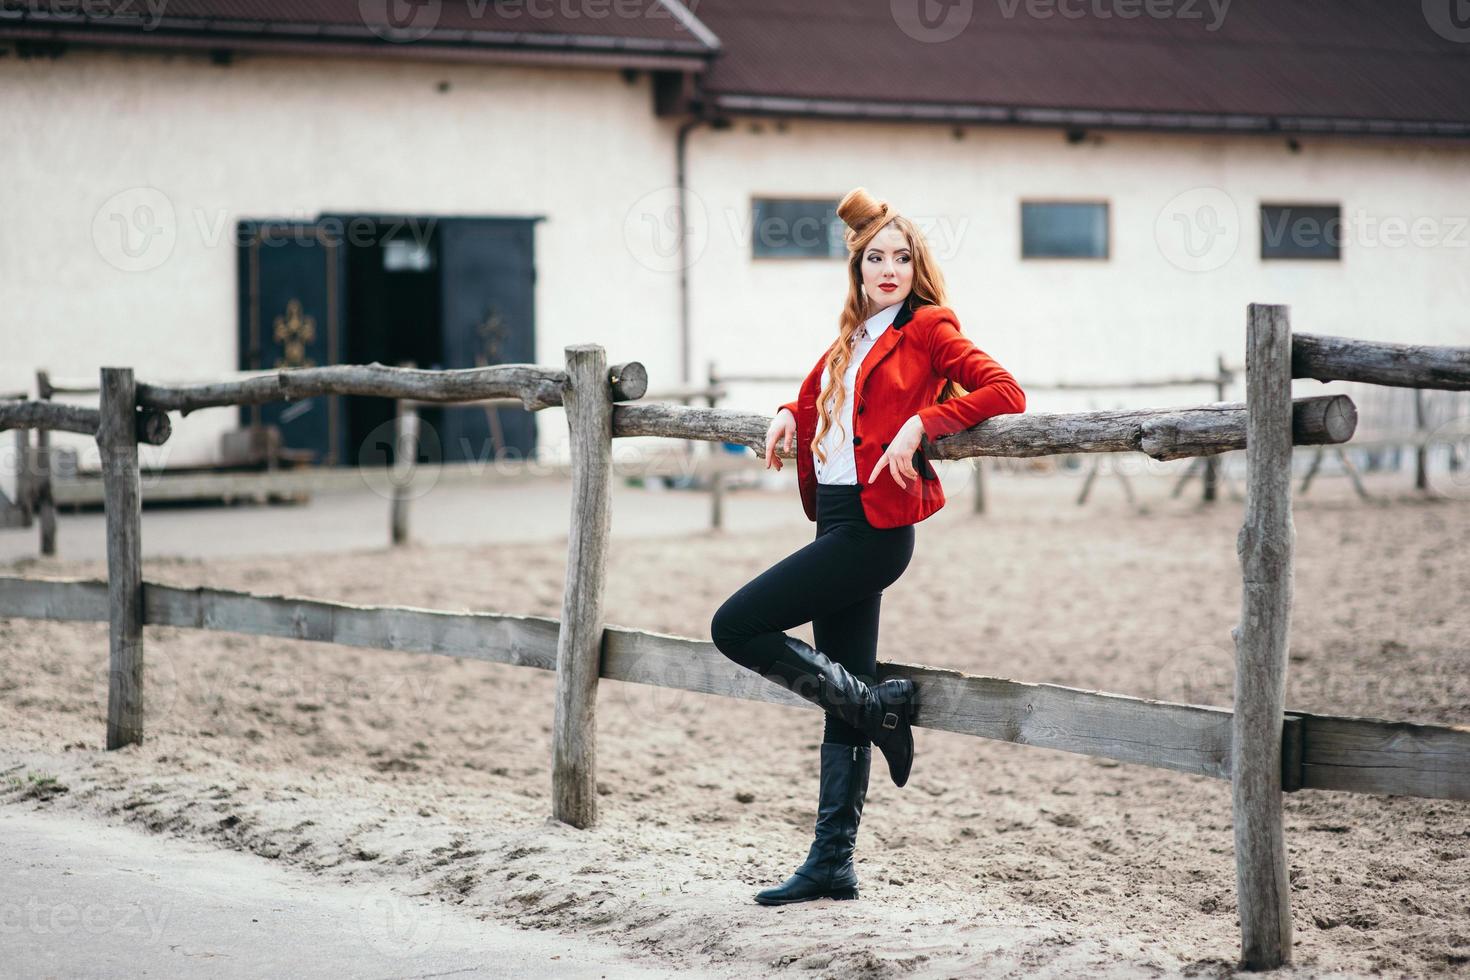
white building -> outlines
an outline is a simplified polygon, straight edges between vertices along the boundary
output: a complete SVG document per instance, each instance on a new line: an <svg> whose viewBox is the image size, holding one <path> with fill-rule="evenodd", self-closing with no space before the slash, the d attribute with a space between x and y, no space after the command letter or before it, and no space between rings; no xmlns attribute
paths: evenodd
<svg viewBox="0 0 1470 980"><path fill-rule="evenodd" d="M32 387L38 367L64 377L95 377L99 365L133 366L141 380L193 380L279 363L561 364L565 345L590 341L647 366L652 390L702 382L711 361L724 373L803 374L833 333L845 269L817 224L846 189L862 184L926 226L966 333L1028 384L1211 374L1218 353L1239 364L1247 302L1289 303L1295 330L1438 344L1470 344L1470 31L1420 5L1151 5L1154 16L1127 17L1131 4L951 4L932 22L913 4L628 0L419 3L406 23L388 24L374 0L316 5L311 18L285 1L195 0L157 9L114 3L117 14L38 0L0 14L0 147L9 217L0 230L0 391ZM320 399L262 409L293 444L347 464L390 410L385 402ZM493 439L484 411L461 407L436 420L447 458L488 457L494 445L555 458L566 439L561 413L503 411ZM248 412L209 410L188 417L144 462L169 466L207 465ZM1088 397L1031 392L1030 411L1212 400L1207 389ZM771 411L789 391L746 384L725 405ZM690 236L677 236L681 160Z"/></svg>

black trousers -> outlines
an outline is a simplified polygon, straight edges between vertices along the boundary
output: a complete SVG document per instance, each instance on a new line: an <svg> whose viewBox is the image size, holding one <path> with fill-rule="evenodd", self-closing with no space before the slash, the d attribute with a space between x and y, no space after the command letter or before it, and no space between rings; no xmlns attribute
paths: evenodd
<svg viewBox="0 0 1470 980"><path fill-rule="evenodd" d="M898 579L907 568L914 550L915 532L913 525L879 529L869 524L863 512L858 485L817 484L817 526L815 539L745 584L723 603L712 618L711 635L716 647L733 661L760 674L783 647L784 631L810 621L817 649L869 684L875 682L880 605L883 589ZM869 738L828 712L822 741L861 746L870 744Z"/></svg>

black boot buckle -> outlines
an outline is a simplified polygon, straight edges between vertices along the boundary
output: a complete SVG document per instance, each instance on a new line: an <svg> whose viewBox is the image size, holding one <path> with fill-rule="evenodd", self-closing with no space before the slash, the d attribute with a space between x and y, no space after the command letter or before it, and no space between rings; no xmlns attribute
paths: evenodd
<svg viewBox="0 0 1470 980"><path fill-rule="evenodd" d="M899 720L899 715L891 711L885 714L881 723L883 728L890 730L894 729L898 726Z"/></svg>

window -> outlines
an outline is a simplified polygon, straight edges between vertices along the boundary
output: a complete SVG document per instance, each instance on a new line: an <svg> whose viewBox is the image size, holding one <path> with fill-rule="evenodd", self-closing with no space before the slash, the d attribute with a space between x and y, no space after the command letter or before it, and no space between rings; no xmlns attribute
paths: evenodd
<svg viewBox="0 0 1470 980"><path fill-rule="evenodd" d="M1260 206L1260 253L1262 259L1306 259L1339 260L1342 236L1340 205L1264 204Z"/></svg>
<svg viewBox="0 0 1470 980"><path fill-rule="evenodd" d="M1022 258L1108 258L1109 249L1108 206L1106 202L1023 202L1021 206L1022 236Z"/></svg>
<svg viewBox="0 0 1470 980"><path fill-rule="evenodd" d="M844 225L836 213L837 199L790 199L756 198L752 205L752 255L757 258L772 257L845 258L847 253L843 232Z"/></svg>
<svg viewBox="0 0 1470 980"><path fill-rule="evenodd" d="M433 257L427 242L410 239L394 238L383 242L383 269L388 272L405 271L427 271L433 267Z"/></svg>

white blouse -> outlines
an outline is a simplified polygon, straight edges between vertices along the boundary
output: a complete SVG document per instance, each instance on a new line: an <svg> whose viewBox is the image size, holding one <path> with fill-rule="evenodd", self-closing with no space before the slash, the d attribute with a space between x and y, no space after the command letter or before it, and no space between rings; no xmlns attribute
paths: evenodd
<svg viewBox="0 0 1470 980"><path fill-rule="evenodd" d="M852 436L854 411L854 399L853 392L856 375L861 363L875 343L896 317L901 305L901 301L882 309L867 320L857 335L858 339L852 357L843 377L845 395L839 428L836 419L819 444L829 459L825 466L814 450L812 456L818 483L856 485L858 481ZM824 367L819 392L825 387L830 376L829 370Z"/></svg>

